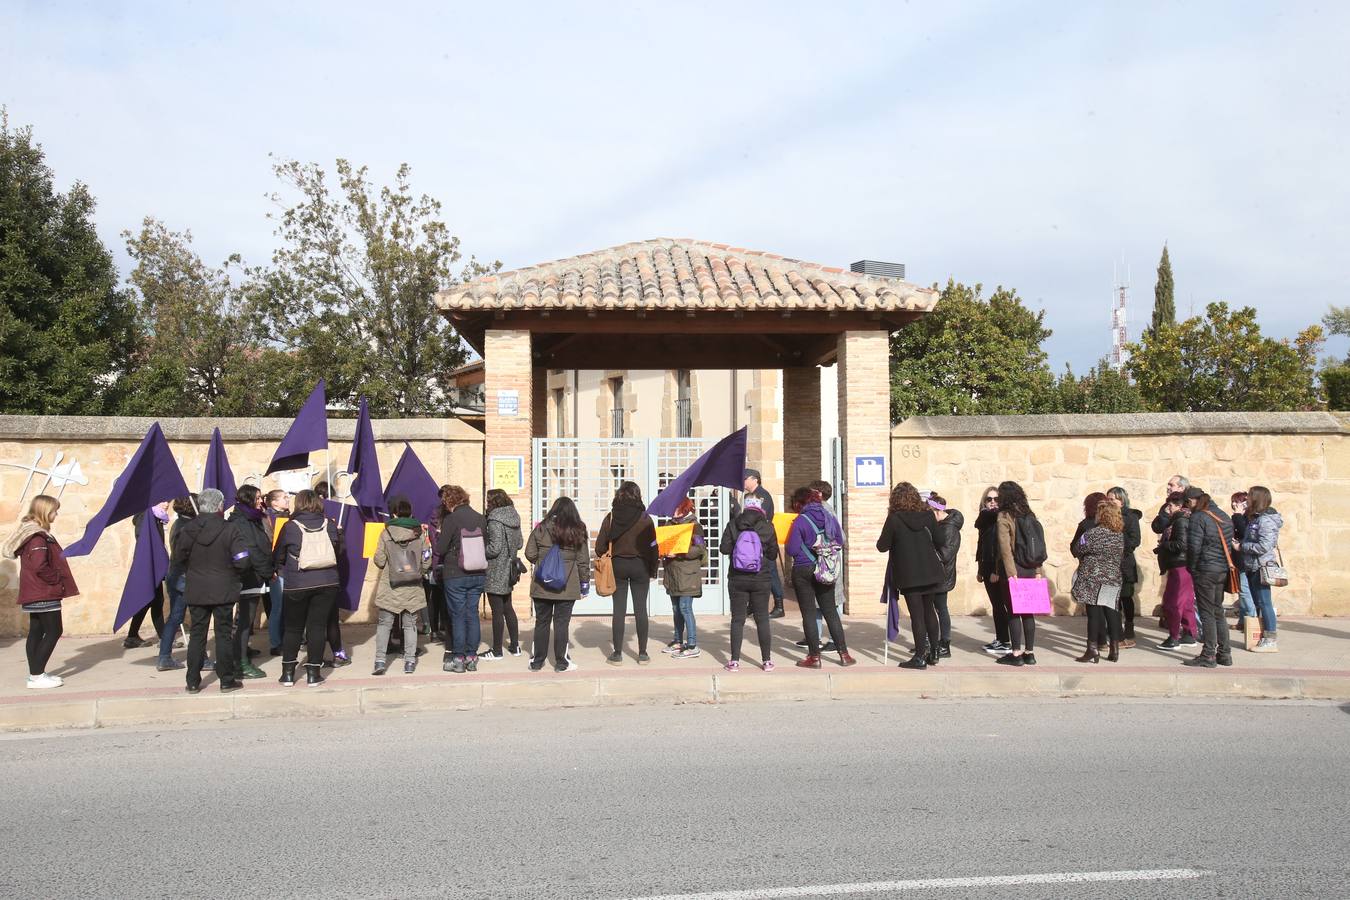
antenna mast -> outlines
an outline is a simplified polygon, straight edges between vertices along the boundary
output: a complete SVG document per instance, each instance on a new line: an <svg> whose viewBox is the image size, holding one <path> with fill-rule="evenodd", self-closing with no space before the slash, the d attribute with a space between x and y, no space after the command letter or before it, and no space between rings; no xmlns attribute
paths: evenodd
<svg viewBox="0 0 1350 900"><path fill-rule="evenodd" d="M1111 327L1112 340L1111 365L1117 371L1122 371L1129 359L1127 313L1130 273L1129 267L1123 264L1118 268L1113 262L1113 281ZM1125 268L1123 280L1118 269Z"/></svg>

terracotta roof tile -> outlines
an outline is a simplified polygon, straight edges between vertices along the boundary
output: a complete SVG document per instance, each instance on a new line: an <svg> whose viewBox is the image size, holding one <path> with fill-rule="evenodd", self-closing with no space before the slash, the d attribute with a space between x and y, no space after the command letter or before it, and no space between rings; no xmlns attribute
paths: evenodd
<svg viewBox="0 0 1350 900"><path fill-rule="evenodd" d="M661 238L637 242L513 271L487 275L437 293L437 303L442 310L618 308L637 309L755 309L886 310L929 311L937 301L937 292L896 279L858 274L835 267L801 261L762 251L681 238Z"/></svg>

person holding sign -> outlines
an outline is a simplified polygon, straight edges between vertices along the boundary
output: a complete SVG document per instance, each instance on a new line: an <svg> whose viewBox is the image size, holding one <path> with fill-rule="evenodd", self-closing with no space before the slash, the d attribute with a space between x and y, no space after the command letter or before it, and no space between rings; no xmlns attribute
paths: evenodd
<svg viewBox="0 0 1350 900"><path fill-rule="evenodd" d="M703 566L707 555L704 540L703 529L697 520L693 499L685 498L678 509L669 526L688 526L691 530L687 543L678 537L668 546L662 545L663 567L663 584L671 599L674 617L674 637L666 649L675 659L690 659L702 655L697 643L697 630L693 604L694 599L702 596Z"/></svg>
<svg viewBox="0 0 1350 900"><path fill-rule="evenodd" d="M999 550L998 569L990 578L1008 592L1012 611L1009 623L1012 645L1012 651L996 660L999 664L1017 666L1037 664L1034 654L1035 622L1034 614L1019 612L1013 600L1011 579L1043 579L1041 567L1047 557L1043 530L1037 518L1031 510L1024 491L1015 481L1004 481L998 487L999 512L997 521Z"/></svg>

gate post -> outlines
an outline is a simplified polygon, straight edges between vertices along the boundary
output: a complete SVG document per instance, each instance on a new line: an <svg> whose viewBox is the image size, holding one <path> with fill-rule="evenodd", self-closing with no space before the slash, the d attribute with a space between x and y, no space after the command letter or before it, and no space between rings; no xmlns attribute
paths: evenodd
<svg viewBox="0 0 1350 900"><path fill-rule="evenodd" d="M533 386L531 344L531 332L523 330L487 330L485 336L484 348L485 376L485 490L495 487L492 464L493 457L521 457L521 482L510 493L518 508L529 508L531 498L533 415Z"/></svg>
<svg viewBox="0 0 1350 900"><path fill-rule="evenodd" d="M845 589L851 612L877 614L880 608L872 606L880 597L884 581L885 564L875 552L875 543L887 516L890 482L894 480L890 467L889 337L885 330L844 332L838 339L838 360L839 430L843 447L843 525L846 541ZM854 464L858 456L881 456L887 483L874 486L859 486Z"/></svg>

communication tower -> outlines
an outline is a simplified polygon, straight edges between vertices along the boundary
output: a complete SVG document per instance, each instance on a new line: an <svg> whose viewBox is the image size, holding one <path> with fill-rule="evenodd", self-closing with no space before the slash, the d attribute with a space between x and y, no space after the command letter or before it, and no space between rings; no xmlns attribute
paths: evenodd
<svg viewBox="0 0 1350 900"><path fill-rule="evenodd" d="M1112 338L1111 365L1116 371L1122 371L1129 359L1128 340L1127 310L1130 276L1129 267L1123 263L1119 265L1113 265L1113 279L1111 329Z"/></svg>

